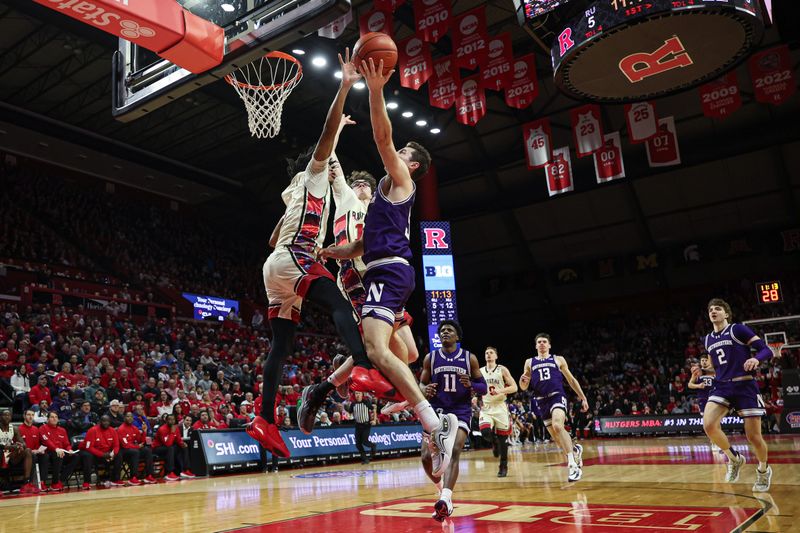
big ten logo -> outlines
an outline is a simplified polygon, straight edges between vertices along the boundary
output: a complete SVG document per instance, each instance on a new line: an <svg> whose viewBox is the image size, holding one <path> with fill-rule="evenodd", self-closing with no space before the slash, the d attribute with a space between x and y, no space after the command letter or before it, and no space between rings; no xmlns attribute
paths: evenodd
<svg viewBox="0 0 800 533"><path fill-rule="evenodd" d="M526 77L528 73L528 65L526 61L520 60L514 63L514 71L513 75L515 79L520 79Z"/></svg>
<svg viewBox="0 0 800 533"><path fill-rule="evenodd" d="M414 57L420 54L423 45L421 40L418 38L412 38L406 45L405 49L406 53L409 57Z"/></svg>
<svg viewBox="0 0 800 533"><path fill-rule="evenodd" d="M377 11L369 17L367 27L372 32L379 32L383 31L386 23L386 16L384 12L380 11Z"/></svg>
<svg viewBox="0 0 800 533"><path fill-rule="evenodd" d="M502 56L504 52L505 47L504 43L502 39L494 39L489 42L488 49L488 57L491 59L496 59Z"/></svg>
<svg viewBox="0 0 800 533"><path fill-rule="evenodd" d="M478 83L474 80L468 80L463 83L461 90L463 97L471 97L475 96L478 90Z"/></svg>
<svg viewBox="0 0 800 533"><path fill-rule="evenodd" d="M633 53L623 58L618 65L621 71L631 83L638 83L647 78L676 69L690 66L695 64L678 36L673 36L660 47L652 53L644 52Z"/></svg>
<svg viewBox="0 0 800 533"><path fill-rule="evenodd" d="M449 245L445 239L447 238L447 233L445 229L439 228L423 228L425 238L424 247L428 249L444 250L449 249Z"/></svg>
<svg viewBox="0 0 800 533"><path fill-rule="evenodd" d="M425 276L428 277L444 278L447 277L451 278L454 276L453 269L452 265L434 265L425 267Z"/></svg>
<svg viewBox="0 0 800 533"><path fill-rule="evenodd" d="M461 22L459 28L462 35L465 36L471 35L473 33L478 29L479 23L477 16L473 15L467 15Z"/></svg>

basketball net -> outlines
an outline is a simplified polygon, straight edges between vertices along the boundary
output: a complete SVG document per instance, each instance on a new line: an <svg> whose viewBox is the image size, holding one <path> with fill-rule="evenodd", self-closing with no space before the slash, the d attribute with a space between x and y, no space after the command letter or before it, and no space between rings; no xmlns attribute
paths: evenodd
<svg viewBox="0 0 800 533"><path fill-rule="evenodd" d="M252 136L259 138L273 138L280 132L283 104L302 79L302 66L296 58L283 52L270 52L258 60L229 74L225 79L235 90L244 103L248 114L248 126Z"/></svg>

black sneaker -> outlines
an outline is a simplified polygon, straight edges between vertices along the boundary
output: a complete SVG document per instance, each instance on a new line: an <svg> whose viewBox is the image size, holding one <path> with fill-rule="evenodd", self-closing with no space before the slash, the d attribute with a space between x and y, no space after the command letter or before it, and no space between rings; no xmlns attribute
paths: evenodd
<svg viewBox="0 0 800 533"><path fill-rule="evenodd" d="M497 477L502 478L507 477L508 472L508 468L506 463L501 463L499 469L497 476Z"/></svg>
<svg viewBox="0 0 800 533"><path fill-rule="evenodd" d="M303 389L301 400L301 404L297 412L298 425L302 432L306 434L311 434L316 420L316 414L324 402L326 397L335 388L332 384L324 380L322 383L308 386Z"/></svg>

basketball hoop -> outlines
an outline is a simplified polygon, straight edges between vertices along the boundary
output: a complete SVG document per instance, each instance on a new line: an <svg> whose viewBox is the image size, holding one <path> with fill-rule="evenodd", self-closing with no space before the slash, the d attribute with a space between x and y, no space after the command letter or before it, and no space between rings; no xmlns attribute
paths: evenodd
<svg viewBox="0 0 800 533"><path fill-rule="evenodd" d="M765 334L765 341L772 352L774 357L781 357L781 351L787 343L787 337L786 332L782 331L777 332L769 332Z"/></svg>
<svg viewBox="0 0 800 533"><path fill-rule="evenodd" d="M268 53L259 60L238 69L224 78L233 87L244 103L248 114L248 124L251 134L258 138L274 138L280 130L283 105L295 87L299 84L303 75L301 63L294 56L278 51Z"/></svg>
<svg viewBox="0 0 800 533"><path fill-rule="evenodd" d="M770 349L773 353L773 357L777 358L781 356L781 350L783 349L784 343L777 342L779 343L772 343L768 344L768 345Z"/></svg>

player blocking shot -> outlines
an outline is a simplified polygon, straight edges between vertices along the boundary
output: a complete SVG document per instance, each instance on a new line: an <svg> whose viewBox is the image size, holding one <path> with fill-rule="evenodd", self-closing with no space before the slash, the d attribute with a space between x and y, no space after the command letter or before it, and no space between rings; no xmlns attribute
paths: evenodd
<svg viewBox="0 0 800 533"><path fill-rule="evenodd" d="M435 503L432 517L441 523L453 513L452 493L459 475L459 457L469 433L472 414L471 400L473 392L477 394L486 394L488 387L479 367L477 356L458 346L463 337L461 327L453 320L444 320L437 326L442 348L431 352L425 356L422 373L420 377L420 386L432 407L439 412L453 415L457 418L458 429L450 463L442 476L433 471L431 452L427 446L422 446L422 461L425 472L440 490L439 500Z"/></svg>
<svg viewBox="0 0 800 533"><path fill-rule="evenodd" d="M744 421L745 434L757 458L756 480L752 488L753 492L765 492L770 489L772 470L768 463L768 447L761 434L761 418L766 412L755 378L756 371L760 364L772 358L773 353L763 340L754 333L752 329L742 323L731 323L732 312L728 303L721 299L715 298L708 303L707 312L714 331L704 337L704 344L715 370L714 384L703 413L703 423L706 434L728 458L726 482L737 483L745 457L732 448L721 427L722 418L733 408ZM752 348L757 352L752 355Z"/></svg>
<svg viewBox="0 0 800 533"><path fill-rule="evenodd" d="M380 396L389 397L394 390L412 405L429 439L434 475L441 476L449 465L457 431L457 418L452 415L439 416L424 397L408 367L391 352L390 343L395 326L403 320L405 305L416 285L410 245L410 219L416 191L415 180L423 177L431 163L430 155L421 145L411 142L397 151L392 138L392 128L382 90L394 71L385 72L382 60L378 65L371 59L359 65L369 90L370 114L374 140L387 174L379 182L366 214L363 238L348 245L326 249L322 255L336 259L347 259L362 256L366 267L364 282L367 295L362 311L362 326L368 358L353 352L354 367L352 376L354 390L374 391Z"/></svg>
<svg viewBox="0 0 800 533"><path fill-rule="evenodd" d="M496 347L488 346L485 351L485 357L486 365L480 369L488 388L487 393L483 395L479 421L480 430L485 440L492 442L494 456L500 459L498 477L506 477L508 472L508 439L512 432L509 410L506 401L507 395L516 393L518 389L517 385L507 368L502 365L497 364L498 355Z"/></svg>
<svg viewBox="0 0 800 533"><path fill-rule="evenodd" d="M351 88L361 77L349 59L349 50L345 51L345 59L339 58L343 74L338 91L328 112L321 136L313 149L301 155L289 165L288 171L291 181L281 195L286 206L285 213L274 230L270 242L274 249L263 266L264 282L269 302L268 316L273 336L271 348L264 366L264 382L261 411L247 427L247 433L265 448L280 457L289 457L289 452L275 423L275 398L286 356L293 352L295 332L304 299L312 301L330 313L338 333L351 352L365 357L365 350L352 309L337 287L333 276L317 258L317 251L324 242L330 210L330 184L329 159L334 150L342 129L348 121L343 114L344 103Z"/></svg>
<svg viewBox="0 0 800 533"><path fill-rule="evenodd" d="M525 362L524 371L519 382L520 389L524 391L532 388L531 401L536 403L544 420L545 427L566 456L568 464L568 481L573 482L580 480L582 476L582 445L573 443L572 439L564 427L567 413L567 402L563 384L564 378L582 402L582 412L588 411L588 403L580 385L569 369L564 357L550 354L551 344L550 336L545 333L538 333L535 338L537 355Z"/></svg>

